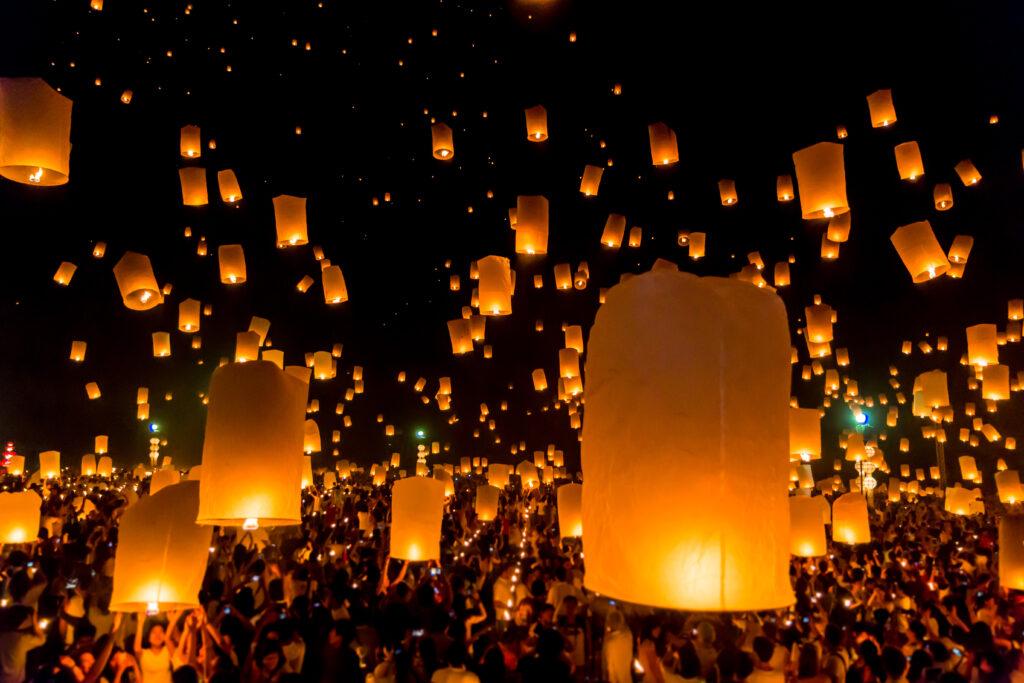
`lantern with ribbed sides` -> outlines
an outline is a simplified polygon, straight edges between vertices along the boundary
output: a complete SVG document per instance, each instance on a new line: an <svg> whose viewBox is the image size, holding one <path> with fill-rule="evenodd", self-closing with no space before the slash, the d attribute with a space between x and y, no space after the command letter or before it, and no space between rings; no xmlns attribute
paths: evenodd
<svg viewBox="0 0 1024 683"><path fill-rule="evenodd" d="M547 114L546 109L540 105L529 108L525 110L525 115L527 135L527 139L532 142L540 142L545 141L548 137Z"/></svg>
<svg viewBox="0 0 1024 683"><path fill-rule="evenodd" d="M0 493L0 544L16 544L34 541L37 537L40 526L40 516L41 500L39 495L33 491L27 490L22 492L12 493Z"/></svg>
<svg viewBox="0 0 1024 683"><path fill-rule="evenodd" d="M894 151L899 175L902 180L908 180L913 181L925 174L919 147L917 141L909 141L895 146Z"/></svg>
<svg viewBox="0 0 1024 683"><path fill-rule="evenodd" d="M444 160L451 160L454 156L453 134L451 128L443 123L439 122L432 125L431 130L433 157L437 159Z"/></svg>
<svg viewBox="0 0 1024 683"><path fill-rule="evenodd" d="M212 529L195 523L200 495L201 482L186 481L164 488L154 495L145 496L126 510L120 521L110 610L121 612L152 612L182 609L199 605L199 593L207 566Z"/></svg>
<svg viewBox="0 0 1024 683"><path fill-rule="evenodd" d="M0 78L0 175L13 181L29 185L50 186L62 185L68 182L71 147L70 135L72 111L72 101L52 88L42 78Z"/></svg>
<svg viewBox="0 0 1024 683"><path fill-rule="evenodd" d="M832 508L832 533L834 541L851 545L867 543L871 541L866 498L859 492L850 492L841 496L834 501Z"/></svg>
<svg viewBox="0 0 1024 683"><path fill-rule="evenodd" d="M39 453L39 465L40 463L39 473L42 478L54 478L60 476L60 451L44 451Z"/></svg>
<svg viewBox="0 0 1024 683"><path fill-rule="evenodd" d="M307 383L265 361L255 361L243 364L227 364L214 371L210 386L203 455L199 513L197 520L200 524L237 525L249 528L300 523L300 490Z"/></svg>
<svg viewBox="0 0 1024 683"><path fill-rule="evenodd" d="M847 198L843 146L837 143L821 142L793 153L802 217L806 219L814 219L827 218L850 211Z"/></svg>
<svg viewBox="0 0 1024 683"><path fill-rule="evenodd" d="M546 254L548 241L549 201L542 195L520 195L517 199L517 215L515 252L519 254Z"/></svg>
<svg viewBox="0 0 1024 683"><path fill-rule="evenodd" d="M278 247L286 247L308 244L306 202L306 198L287 195L281 195L273 198L273 203Z"/></svg>
<svg viewBox="0 0 1024 683"><path fill-rule="evenodd" d="M122 256L113 269L115 279L124 304L128 308L132 310L148 310L162 303L163 299L160 288L157 282L148 256L129 251Z"/></svg>
<svg viewBox="0 0 1024 683"><path fill-rule="evenodd" d="M179 169L179 176L183 205L196 207L208 205L208 195L206 175L206 169L199 167L186 167Z"/></svg>
<svg viewBox="0 0 1024 683"><path fill-rule="evenodd" d="M583 536L582 500L583 488L582 484L570 483L557 488L557 507L560 538L579 537Z"/></svg>
<svg viewBox="0 0 1024 683"><path fill-rule="evenodd" d="M818 557L826 554L826 547L825 528L819 503L813 498L802 495L797 495L789 498L790 526L790 554L799 557Z"/></svg>
<svg viewBox="0 0 1024 683"><path fill-rule="evenodd" d="M443 482L433 478L417 476L396 481L392 489L392 514L390 538L390 554L392 558L417 562L440 559L441 523L445 499Z"/></svg>
<svg viewBox="0 0 1024 683"><path fill-rule="evenodd" d="M702 278L666 268L630 278L610 289L592 327L588 343L586 410L582 439L582 468L587 482L582 496L583 540L587 555L586 588L614 598L664 608L725 611L774 609L794 602L788 576L789 520L787 496L790 347L784 306L774 294L734 279Z"/></svg>
<svg viewBox="0 0 1024 683"><path fill-rule="evenodd" d="M887 127L895 123L897 119L892 97L891 89L884 89L874 92L867 96L867 100L872 128Z"/></svg>
<svg viewBox="0 0 1024 683"><path fill-rule="evenodd" d="M676 135L674 131L661 121L649 125L648 129L652 164L656 166L666 166L679 162L679 156Z"/></svg>
<svg viewBox="0 0 1024 683"><path fill-rule="evenodd" d="M788 175L777 175L776 190L778 202L789 202L795 197L795 193L792 176Z"/></svg>
<svg viewBox="0 0 1024 683"><path fill-rule="evenodd" d="M950 264L935 235L929 222L925 220L902 226L896 229L890 239L897 252L910 274L914 283L926 282L945 273L950 268Z"/></svg>
<svg viewBox="0 0 1024 683"><path fill-rule="evenodd" d="M488 485L481 485L476 488L475 510L477 517L480 521L492 521L497 517L500 489L494 486Z"/></svg>
<svg viewBox="0 0 1024 683"><path fill-rule="evenodd" d="M506 315L512 312L511 298L512 294L512 285L509 258L492 255L479 260L477 264L479 273L479 308L482 315Z"/></svg>
<svg viewBox="0 0 1024 683"><path fill-rule="evenodd" d="M222 283L231 285L244 283L246 279L246 265L243 247L239 244L226 244L218 247L218 256L220 279Z"/></svg>
<svg viewBox="0 0 1024 683"><path fill-rule="evenodd" d="M821 420L819 410L811 408L790 407L789 412L789 446L790 460L800 460L804 462L821 458Z"/></svg>
<svg viewBox="0 0 1024 683"><path fill-rule="evenodd" d="M1002 588L1010 590L1024 590L1024 515L1006 515L999 520L999 583Z"/></svg>

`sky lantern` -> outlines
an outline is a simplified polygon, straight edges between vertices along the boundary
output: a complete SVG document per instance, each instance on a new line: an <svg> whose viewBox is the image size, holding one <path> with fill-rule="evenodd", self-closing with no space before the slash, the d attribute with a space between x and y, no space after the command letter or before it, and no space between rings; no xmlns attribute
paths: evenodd
<svg viewBox="0 0 1024 683"><path fill-rule="evenodd" d="M984 367L982 382L983 399L994 401L1005 400L1010 399L1010 370L1008 366L997 364L991 364Z"/></svg>
<svg viewBox="0 0 1024 683"><path fill-rule="evenodd" d="M334 360L330 353L326 351L316 351L313 355L313 377L321 381L332 379L335 375Z"/></svg>
<svg viewBox="0 0 1024 683"><path fill-rule="evenodd" d="M126 510L120 520L110 610L120 612L156 612L197 607L208 560L212 528L194 523L199 505L200 482L185 481L163 488L154 495L144 496Z"/></svg>
<svg viewBox="0 0 1024 683"><path fill-rule="evenodd" d="M347 286L340 266L335 265L331 265L321 271L322 281L322 285L326 304L335 304L347 302L348 298Z"/></svg>
<svg viewBox="0 0 1024 683"><path fill-rule="evenodd" d="M925 220L898 227L890 238L892 243L911 276L914 283L923 283L943 274L949 270L950 264L936 238L929 222Z"/></svg>
<svg viewBox="0 0 1024 683"><path fill-rule="evenodd" d="M40 517L41 501L40 497L35 491L25 490L17 493L0 492L0 544L18 544L36 541L40 527Z"/></svg>
<svg viewBox="0 0 1024 683"><path fill-rule="evenodd" d="M431 130L433 157L437 159L447 161L453 159L454 155L453 133L449 126L440 122L432 124Z"/></svg>
<svg viewBox="0 0 1024 683"><path fill-rule="evenodd" d="M549 204L547 198L540 195L520 195L517 199L517 209L516 244L515 249L517 254L546 254L548 243L548 228Z"/></svg>
<svg viewBox="0 0 1024 683"><path fill-rule="evenodd" d="M85 358L87 346L87 342L77 340L73 340L71 346L70 354L69 356L72 361L79 362L83 362Z"/></svg>
<svg viewBox="0 0 1024 683"><path fill-rule="evenodd" d="M835 243L843 243L848 241L851 227L852 212L849 211L830 218L826 232L827 239Z"/></svg>
<svg viewBox="0 0 1024 683"><path fill-rule="evenodd" d="M825 526L819 505L814 498L802 495L797 495L789 498L790 531L790 553L797 557L819 557L825 555L827 551L825 532Z"/></svg>
<svg viewBox="0 0 1024 683"><path fill-rule="evenodd" d="M96 459L94 454L87 454L82 456L81 463L81 476L88 477L95 476L96 472Z"/></svg>
<svg viewBox="0 0 1024 683"><path fill-rule="evenodd" d="M72 101L52 88L41 78L0 78L0 175L18 183L42 186L62 185L68 182L71 147L70 135L72 111Z"/></svg>
<svg viewBox="0 0 1024 683"><path fill-rule="evenodd" d="M49 450L51 451L42 451L39 455L39 462L40 466L39 471L41 477L45 479L55 478L60 476L60 451Z"/></svg>
<svg viewBox="0 0 1024 683"><path fill-rule="evenodd" d="M168 332L153 332L152 337L153 357L168 357L171 355L170 336Z"/></svg>
<svg viewBox="0 0 1024 683"><path fill-rule="evenodd" d="M259 359L259 336L257 332L252 331L236 332L235 363L245 363Z"/></svg>
<svg viewBox="0 0 1024 683"><path fill-rule="evenodd" d="M185 125L180 130L180 153L181 157L191 159L200 157L202 148L200 130L199 126L193 125Z"/></svg>
<svg viewBox="0 0 1024 683"><path fill-rule="evenodd" d="M106 435L97 435L94 439L94 451L98 454L102 455L108 452L109 437Z"/></svg>
<svg viewBox="0 0 1024 683"><path fill-rule="evenodd" d="M479 308L482 315L509 315L512 311L512 283L509 258L492 255L481 259L477 263L480 277L479 282Z"/></svg>
<svg viewBox="0 0 1024 683"><path fill-rule="evenodd" d="M978 324L966 328L968 363L974 366L983 368L989 365L998 364L998 330L995 324Z"/></svg>
<svg viewBox="0 0 1024 683"><path fill-rule="evenodd" d="M1006 468L1005 460L1000 459L994 478L1000 503L1013 504L1024 499L1024 489L1022 489L1018 470L1010 470Z"/></svg>
<svg viewBox="0 0 1024 683"><path fill-rule="evenodd" d="M246 263L243 249L241 244L226 244L218 247L218 258L220 281L224 284L234 285L246 283Z"/></svg>
<svg viewBox="0 0 1024 683"><path fill-rule="evenodd" d="M587 588L616 599L671 609L729 611L768 610L794 602L789 580L788 447L790 352L788 325L783 304L773 293L733 279L699 277L661 268L629 279L608 290L606 303L599 308L588 342L586 414L582 437L582 468L586 478L582 504ZM643 489L643 497L626 493Z"/></svg>
<svg viewBox="0 0 1024 683"><path fill-rule="evenodd" d="M580 192L586 197L597 196L601 179L603 174L603 167L587 164L585 166L580 186ZM519 221L522 220L520 215Z"/></svg>
<svg viewBox="0 0 1024 683"><path fill-rule="evenodd" d="M611 213L607 219L601 237L601 242L604 246L618 249L621 245L625 234L626 224L626 217L620 214Z"/></svg>
<svg viewBox="0 0 1024 683"><path fill-rule="evenodd" d="M832 509L832 533L834 541L850 545L856 545L870 542L871 538L868 517L867 502L863 494L859 492L850 492L841 496L834 501Z"/></svg>
<svg viewBox="0 0 1024 683"><path fill-rule="evenodd" d="M789 286L791 284L789 264L786 261L782 261L775 264L773 270L773 284L776 288Z"/></svg>
<svg viewBox="0 0 1024 683"><path fill-rule="evenodd" d="M178 327L179 331L187 333L194 333L200 331L200 320L201 302L197 300L189 298L184 300L179 303L178 312Z"/></svg>
<svg viewBox="0 0 1024 683"><path fill-rule="evenodd" d="M793 153L793 158L796 172L802 216L806 220L832 217L850 211L847 198L843 147L840 143L821 142Z"/></svg>
<svg viewBox="0 0 1024 683"><path fill-rule="evenodd" d="M156 279L148 256L129 251L125 253L113 268L114 275L124 304L129 309L142 311L151 309L163 302L163 297Z"/></svg>
<svg viewBox="0 0 1024 683"><path fill-rule="evenodd" d="M892 99L892 90L877 90L868 96L868 112L871 117L871 128L887 128L896 122L896 107L893 106Z"/></svg>
<svg viewBox="0 0 1024 683"><path fill-rule="evenodd" d="M833 312L830 306L822 304L816 304L805 308L806 324L806 330L809 339L816 343L823 343L832 341L833 337L832 322L832 316Z"/></svg>
<svg viewBox="0 0 1024 683"><path fill-rule="evenodd" d="M939 183L935 185L933 192L933 197L935 208L940 211L945 211L950 209L954 206L954 201L951 186L947 183Z"/></svg>
<svg viewBox="0 0 1024 683"><path fill-rule="evenodd" d="M525 113L527 139L532 142L542 142L548 139L547 111L542 105L526 108Z"/></svg>
<svg viewBox="0 0 1024 683"><path fill-rule="evenodd" d="M731 206L738 203L738 196L736 188L735 181L731 179L723 179L718 181L718 187L722 206Z"/></svg>
<svg viewBox="0 0 1024 683"><path fill-rule="evenodd" d="M963 184L968 187L978 184L982 177L979 171L969 159L965 159L956 164L954 169Z"/></svg>
<svg viewBox="0 0 1024 683"><path fill-rule="evenodd" d="M500 489L491 485L481 485L476 488L475 505L475 509L478 520L483 521L493 521L497 516L499 501Z"/></svg>
<svg viewBox="0 0 1024 683"><path fill-rule="evenodd" d="M999 552L999 586L1008 590L1024 590L1024 516L1015 514L1009 514L1000 517L998 542Z"/></svg>
<svg viewBox="0 0 1024 683"><path fill-rule="evenodd" d="M242 199L242 193L236 175L232 169L225 169L217 172L218 186L222 201L226 203L236 203Z"/></svg>
<svg viewBox="0 0 1024 683"><path fill-rule="evenodd" d="M537 368L532 371L531 377L535 391L545 391L548 387L546 376L542 368Z"/></svg>
<svg viewBox="0 0 1024 683"><path fill-rule="evenodd" d="M676 163L680 160L675 132L665 124L661 122L649 124L648 129L652 164L656 166L667 166Z"/></svg>
<svg viewBox="0 0 1024 683"><path fill-rule="evenodd" d="M898 172L901 179L906 180L913 181L924 175L924 167L919 147L917 141L909 141L895 146L894 150Z"/></svg>
<svg viewBox="0 0 1024 683"><path fill-rule="evenodd" d="M560 538L583 537L582 504L583 485L576 483L570 483L559 486L556 493L557 499L557 509Z"/></svg>
<svg viewBox="0 0 1024 683"><path fill-rule="evenodd" d="M779 202L788 202L793 200L795 196L794 186L792 176L787 174L777 176L776 189L777 198Z"/></svg>
<svg viewBox="0 0 1024 683"><path fill-rule="evenodd" d="M183 205L192 207L205 206L209 203L205 168L199 167L185 167L179 169L179 178Z"/></svg>
<svg viewBox="0 0 1024 683"><path fill-rule="evenodd" d="M303 438L303 452L307 455L322 451L322 441L318 425L316 421L312 419L306 419L304 423Z"/></svg>
<svg viewBox="0 0 1024 683"><path fill-rule="evenodd" d="M954 264L961 264L966 263L973 246L974 238L967 235L957 235L954 239L948 253L948 260Z"/></svg>
<svg viewBox="0 0 1024 683"><path fill-rule="evenodd" d="M800 460L804 462L819 459L821 455L821 417L818 409L809 408L789 407L789 443L790 461Z"/></svg>
<svg viewBox="0 0 1024 683"><path fill-rule="evenodd" d="M920 374L915 380L915 400L920 392L922 404L929 410L933 409L950 405L947 376L945 372L940 370L933 370Z"/></svg>
<svg viewBox="0 0 1024 683"><path fill-rule="evenodd" d="M690 232L688 242L688 255L693 260L699 260L705 256L706 238L706 234L702 232Z"/></svg>
<svg viewBox="0 0 1024 683"><path fill-rule="evenodd" d="M109 478L112 476L113 468L111 456L103 456L98 459L96 472L98 476Z"/></svg>
<svg viewBox="0 0 1024 683"><path fill-rule="evenodd" d="M451 320L447 323L453 354L458 355L473 352L473 343L469 319L459 319Z"/></svg>
<svg viewBox="0 0 1024 683"><path fill-rule="evenodd" d="M391 524L390 533L390 556L395 559L419 562L440 559L441 524L445 499L444 482L424 476L417 476L396 481L392 488Z"/></svg>
<svg viewBox="0 0 1024 683"><path fill-rule="evenodd" d="M54 282L60 285L65 286L69 285L74 274L78 267L73 263L65 261L61 263L53 277Z"/></svg>
<svg viewBox="0 0 1024 683"><path fill-rule="evenodd" d="M246 529L300 523L300 490L305 412L308 384L265 361L254 361L246 364L229 363L216 369L211 380L202 461L203 473L197 522L210 525L241 526Z"/></svg>
<svg viewBox="0 0 1024 683"><path fill-rule="evenodd" d="M308 244L306 198L288 195L280 195L273 198L273 202L277 239L277 246L281 248Z"/></svg>

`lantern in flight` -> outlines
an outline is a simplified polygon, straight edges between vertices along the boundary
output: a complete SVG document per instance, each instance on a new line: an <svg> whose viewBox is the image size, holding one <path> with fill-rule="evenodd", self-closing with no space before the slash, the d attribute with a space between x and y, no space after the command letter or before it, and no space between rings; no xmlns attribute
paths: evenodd
<svg viewBox="0 0 1024 683"><path fill-rule="evenodd" d="M288 195L281 195L273 198L273 203L277 237L277 247L285 247L308 244L306 198Z"/></svg>
<svg viewBox="0 0 1024 683"><path fill-rule="evenodd" d="M540 195L520 195L517 199L517 211L518 221L516 227L516 244L515 249L517 254L546 254L548 239L548 199Z"/></svg>
<svg viewBox="0 0 1024 683"><path fill-rule="evenodd" d="M941 275L949 270L950 264L936 238L929 222L925 220L901 226L889 238L910 274L914 283L922 283Z"/></svg>
<svg viewBox="0 0 1024 683"><path fill-rule="evenodd" d="M390 543L390 556L395 559L417 562L440 559L441 524L445 497L444 482L424 476L416 476L396 481L392 488Z"/></svg>
<svg viewBox="0 0 1024 683"><path fill-rule="evenodd" d="M837 143L821 142L793 153L802 215L804 219L827 218L850 211L846 194L846 185L843 146Z"/></svg>
<svg viewBox="0 0 1024 683"><path fill-rule="evenodd" d="M52 88L42 78L0 78L0 176L19 183L42 186L62 185L68 182L71 147L70 135L72 111L72 101Z"/></svg>
<svg viewBox="0 0 1024 683"><path fill-rule="evenodd" d="M438 122L431 127L433 157L437 159L446 161L451 160L454 156L454 151L453 136L451 128L444 123Z"/></svg>
<svg viewBox="0 0 1024 683"><path fill-rule="evenodd" d="M648 129L652 164L656 166L666 166L679 162L679 155L675 132L665 124L660 122L649 124Z"/></svg>
<svg viewBox="0 0 1024 683"><path fill-rule="evenodd" d="M479 308L482 315L506 315L512 313L512 285L509 258L492 255L479 260L477 265L480 276L479 283Z"/></svg>
<svg viewBox="0 0 1024 683"><path fill-rule="evenodd" d="M163 299L159 286L156 281L149 258L144 255L129 251L125 253L113 268L114 274L124 305L131 310L148 310L162 303Z"/></svg>

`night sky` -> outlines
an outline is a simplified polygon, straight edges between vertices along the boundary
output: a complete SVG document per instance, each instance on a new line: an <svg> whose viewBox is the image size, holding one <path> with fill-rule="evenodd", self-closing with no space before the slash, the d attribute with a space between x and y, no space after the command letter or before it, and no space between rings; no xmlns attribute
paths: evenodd
<svg viewBox="0 0 1024 683"><path fill-rule="evenodd" d="M1024 13L1007 3L852 3L823 12L823 3L695 6L689 3L506 2L152 2L107 0L100 12L84 0L5 2L0 10L0 76L39 76L74 100L70 183L43 189L0 180L4 254L0 282L0 439L13 440L33 468L38 450L60 449L70 465L92 450L96 434L109 434L115 465L145 459L149 425L135 420L136 387L149 386L151 413L177 464L200 461L208 377L254 314L271 320L270 338L293 365L306 353L345 344L337 379L310 384L325 448L315 463L330 461L332 429L342 429L340 456L368 466L399 450L411 468L418 430L452 448L445 460L474 455L514 463L552 443L565 451L570 470L578 465L578 438L552 392L534 392L529 372L542 366L554 385L562 322L590 327L600 290L664 257L701 276L734 274L757 249L768 267L793 255L792 286L781 290L802 362L794 366L793 392L805 408L822 405L822 378L799 380L808 352L796 330L815 293L838 312L834 346L848 348L861 396L889 392L889 364L896 363L908 398L914 375L937 367L948 371L957 424L947 427L950 454L973 453L988 471L997 457L1020 458L997 444L971 449L955 440L964 401L985 402L966 389L964 326L987 321L1005 327L1008 299L1024 297L1022 107ZM849 130L844 149L853 229L836 262L818 256L824 221L801 221L799 203L776 201L775 176L793 173L792 152L835 136L838 124ZM511 316L486 321L493 357L452 355L446 324L470 301L469 262L490 254L509 256L519 277ZM964 277L914 285L888 239L896 226L929 219L944 250L959 233L976 238ZM122 306L111 268L127 249L150 256L158 281L174 285L164 305L143 313ZM548 255L516 256L507 212L520 194L542 194L551 201ZM272 196L307 196L310 246L276 249ZM908 412L883 447L890 464L933 465L933 449ZM677 133L681 162L667 169L651 167L646 125L663 120ZM351 299L335 307L324 304L313 244L343 270ZM610 211L643 228L641 248L604 249L598 239ZM246 284L229 288L218 280L216 247L241 242L249 270ZM177 328L177 303L188 296L213 305L213 316L203 318L199 352ZM210 204L183 208L177 170L196 163L208 169ZM926 176L914 184L898 179L892 146L910 139L921 145ZM823 423L825 459L815 473L830 473L839 429L853 425L843 401L834 401ZM865 96L890 87L899 121L889 129L871 129ZM586 290L554 291L553 265L586 260L592 274ZM1024 437L1021 392L986 417L1006 436ZM452 411L422 404L411 385L422 375L432 398L440 375L453 378ZM447 123L454 131L455 159L445 163L431 157L431 119ZM345 408L354 425L344 430L333 408L350 386L353 365L363 365L366 390ZM549 140L526 141L523 110L538 103L548 111ZM220 202L214 175L226 167L235 170L245 198L236 206ZM179 128L200 125L204 147L201 158L188 163L178 155ZM694 263L675 238L680 230L707 232L707 257ZM900 342L948 336L947 353L900 355ZM579 194L585 164L606 167L597 198ZM952 167L969 157L983 174L981 185L965 190ZM952 183L956 207L936 212L931 191L936 182ZM171 331L173 357L153 359L150 334ZM52 275L65 259L79 266L69 288L54 284ZM1001 348L1001 363L1024 370L1024 353L1019 343ZM739 205L721 206L717 181L735 179ZM89 342L84 364L67 359L73 338ZM478 418L483 401L498 425L493 433ZM88 402L83 385L98 381L103 398ZM305 295L294 287L304 274L317 281ZM900 435L913 440L910 456L895 451ZM96 241L108 244L104 259L90 256ZM196 255L198 236L206 236L209 256ZM399 430L388 440L376 415ZM462 277L461 292L448 291L452 273ZM528 454L510 455L509 445L522 441ZM875 409L870 421L884 426L884 409ZM544 274L544 289L531 287L534 273Z"/></svg>

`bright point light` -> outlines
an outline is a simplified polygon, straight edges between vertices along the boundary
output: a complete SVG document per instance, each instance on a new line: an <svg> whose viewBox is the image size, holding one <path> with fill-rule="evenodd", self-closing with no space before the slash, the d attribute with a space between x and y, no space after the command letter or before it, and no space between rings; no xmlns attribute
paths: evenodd
<svg viewBox="0 0 1024 683"><path fill-rule="evenodd" d="M415 433L417 438L421 439L425 437L425 430L421 429L417 429Z"/></svg>
<svg viewBox="0 0 1024 683"><path fill-rule="evenodd" d="M855 420L857 423L862 425L867 423L868 417L866 413L861 412L855 415Z"/></svg>
<svg viewBox="0 0 1024 683"><path fill-rule="evenodd" d="M149 425L149 430L151 433L155 433L159 431L159 426L156 422L151 422Z"/></svg>

